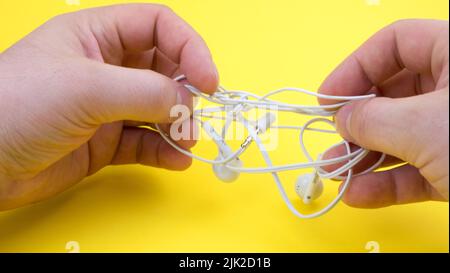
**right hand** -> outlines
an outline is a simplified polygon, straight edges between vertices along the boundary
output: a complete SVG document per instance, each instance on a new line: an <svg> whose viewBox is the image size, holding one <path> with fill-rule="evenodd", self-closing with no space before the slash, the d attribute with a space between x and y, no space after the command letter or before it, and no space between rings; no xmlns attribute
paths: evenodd
<svg viewBox="0 0 450 273"><path fill-rule="evenodd" d="M319 89L322 94L335 95L359 95L375 91L376 98L351 103L338 111L336 118L338 132L350 142L373 151L387 153L387 158L384 167L404 162L408 164L385 171L377 172L355 177L344 197L344 201L351 206L369 208L382 207L391 205L430 200L449 200L449 25L447 21L427 20L403 20L395 23L381 30L366 42L331 73ZM372 153L356 167L355 171L360 171L370 166L379 157L379 153ZM343 149L337 149L326 157L335 157L343 154ZM333 101L321 99L320 104L329 104Z"/></svg>

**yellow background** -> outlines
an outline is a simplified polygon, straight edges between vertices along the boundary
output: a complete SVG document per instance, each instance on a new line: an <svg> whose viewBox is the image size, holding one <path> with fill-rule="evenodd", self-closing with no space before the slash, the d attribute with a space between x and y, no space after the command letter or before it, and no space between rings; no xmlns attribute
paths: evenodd
<svg viewBox="0 0 450 273"><path fill-rule="evenodd" d="M368 241L377 241L381 252L449 251L449 203L430 202L370 210L353 209L341 203L331 212L320 218L306 221L295 218L284 205L270 175L242 175L234 184L225 184L217 181L208 165L196 161L192 168L184 172L171 172L143 166L110 167L87 179L71 190L48 201L32 206L0 213L0 251L66 252L66 242L78 241L81 252L119 251L130 252L239 252L367 252L365 246ZM210 47L221 74L221 83L228 87L260 93L282 86L296 86L315 90L327 74L346 56L378 29L396 20L404 18L431 18L448 19L448 0L380 0L378 5L368 5L377 0L306 1L226 0L222 1L190 0L158 1L168 5L193 26L205 39ZM80 0L80 6L68 6L64 0L0 0L0 51L5 49L54 15L84 8L128 1ZM285 145L274 156L274 160L285 163L304 160L300 153L296 135L286 135ZM315 138L311 144L313 153L321 152L333 142L325 136ZM296 173L283 175L287 189L291 192ZM249 166L257 162L257 151L253 149L247 157ZM335 184L326 183L331 186L324 198L328 198L337 192ZM197 149L199 153L213 147L211 143L207 142ZM300 102L315 103L311 98ZM301 209L305 208L295 201Z"/></svg>

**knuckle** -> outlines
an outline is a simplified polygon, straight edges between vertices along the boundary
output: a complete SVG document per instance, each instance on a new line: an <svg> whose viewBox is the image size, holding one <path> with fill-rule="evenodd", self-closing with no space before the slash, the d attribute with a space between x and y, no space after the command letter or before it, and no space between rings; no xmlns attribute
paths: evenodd
<svg viewBox="0 0 450 273"><path fill-rule="evenodd" d="M66 13L62 14L59 14L54 16L47 21L47 23L50 23L59 24L63 22L67 22L69 19L70 21L73 16L72 13Z"/></svg>
<svg viewBox="0 0 450 273"><path fill-rule="evenodd" d="M50 20L49 18L47 22L49 23L58 22L62 20L63 20L63 18L67 15L63 14L59 14L57 15L56 15L50 18Z"/></svg>
<svg viewBox="0 0 450 273"><path fill-rule="evenodd" d="M411 19L400 19L398 20L397 20L388 25L386 28L393 28L393 29L409 24L415 20Z"/></svg>
<svg viewBox="0 0 450 273"><path fill-rule="evenodd" d="M164 4L153 4L158 10L159 12L164 13L173 13L173 10L168 6Z"/></svg>

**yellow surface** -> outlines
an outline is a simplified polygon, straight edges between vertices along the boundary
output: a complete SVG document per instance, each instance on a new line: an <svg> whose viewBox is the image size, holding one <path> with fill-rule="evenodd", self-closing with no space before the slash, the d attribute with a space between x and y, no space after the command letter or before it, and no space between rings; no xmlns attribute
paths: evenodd
<svg viewBox="0 0 450 273"><path fill-rule="evenodd" d="M66 252L72 241L76 241L81 252L119 251L132 252L225 252L229 251L252 252L366 252L366 242L375 241L381 252L414 251L449 252L449 203L430 202L372 210L358 210L340 204L327 215L317 219L306 221L295 218L284 205L270 175L244 175L234 184L225 184L216 180L209 166L195 161L192 168L185 172L171 172L143 166L110 167L87 179L68 192L40 204L7 212L0 213L0 252L19 251L39 252L43 251ZM261 93L282 86L296 86L314 90L334 67L375 31L397 19L408 18L433 18L448 19L448 0L416 0L268 1L264 0L246 1L161 0L194 26L209 44L221 74L221 83L228 87ZM5 49L52 16L84 8L128 1L80 0L80 6L68 5L64 0L14 1L0 0L0 51ZM303 160L294 134L281 135L284 144L274 155L274 161L285 163ZM313 154L322 151L334 141L325 136L317 136L311 144ZM282 175L288 190L292 192L293 180L298 173ZM257 150L253 149L246 157L249 165L259 163ZM336 191L336 184L328 183L330 187L324 199L330 198ZM200 153L214 146L210 142L205 142L196 150ZM309 99L304 103L315 103ZM297 205L304 209L297 200Z"/></svg>

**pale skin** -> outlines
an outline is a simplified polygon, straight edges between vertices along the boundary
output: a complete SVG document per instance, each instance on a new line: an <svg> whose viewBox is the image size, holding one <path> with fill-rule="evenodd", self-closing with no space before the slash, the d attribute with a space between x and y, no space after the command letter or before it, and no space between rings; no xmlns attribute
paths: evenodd
<svg viewBox="0 0 450 273"><path fill-rule="evenodd" d="M172 80L176 75L185 74L189 82L204 92L211 93L217 88L219 77L210 53L204 41L189 25L164 6L145 4L136 4L92 9L55 17L0 55L0 210L11 209L40 201L63 191L108 165L123 164L140 164L174 170L184 170L190 166L191 159L176 151L155 132L138 126L144 124L160 123L166 129L173 119L169 117L170 107L180 103L192 108L192 98L182 85ZM404 161L410 164L390 171L371 174L355 178L343 201L355 207L378 207L401 203L431 200L448 200L448 23L436 21L405 21L390 26L373 37L330 75L320 89L324 94L357 95L376 89L380 95L396 99L378 98L354 104L341 110L336 117L339 131L346 139L369 149L389 154L386 165ZM188 150L196 142L183 140L177 143ZM375 153L357 168L362 168L377 157ZM345 117L351 108L355 108L348 123ZM417 74L422 84L416 89ZM329 157L342 152L337 150ZM427 95L416 96L419 92Z"/></svg>
<svg viewBox="0 0 450 273"><path fill-rule="evenodd" d="M388 155L383 165L387 167L405 163L392 169L355 177L344 198L345 203L355 207L372 208L430 200L449 200L449 88L448 84L449 62L449 26L447 21L427 20L403 20L390 25L381 30L373 36L345 60L329 75L320 88L320 93L338 95L359 95L371 92L377 94L377 98L356 102L342 108L335 117L338 131L346 140L373 151L383 152ZM381 154L373 153L356 168L355 172L363 170L375 162ZM344 149L337 149L326 156L334 157L342 153ZM321 99L320 103L331 103Z"/></svg>
<svg viewBox="0 0 450 273"><path fill-rule="evenodd" d="M190 83L205 92L212 92L218 86L218 75L210 53L204 41L192 28L167 7L156 5L143 4L139 5L121 5L87 10L55 17L0 55L0 210L7 210L43 200L65 190L108 165L136 163L173 170L183 170L190 166L191 159L179 153L162 139L158 133L136 126L151 123L169 124L174 118L169 117L171 107L177 104L185 104L192 108L192 98L189 92L171 78L185 73ZM187 149L194 145L194 141L183 140L178 143Z"/></svg>

